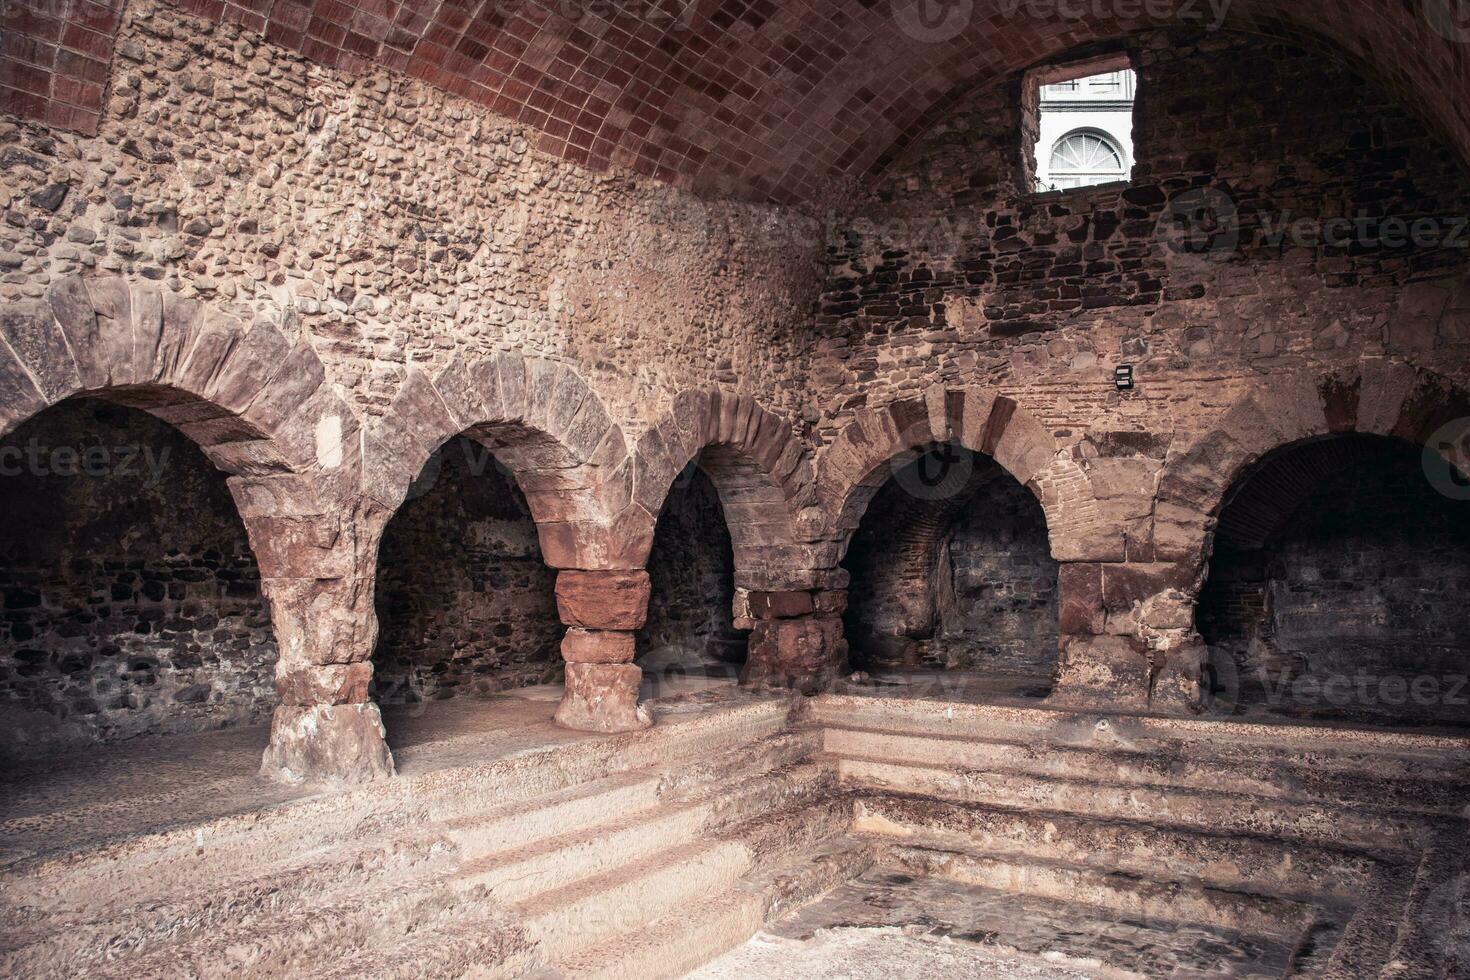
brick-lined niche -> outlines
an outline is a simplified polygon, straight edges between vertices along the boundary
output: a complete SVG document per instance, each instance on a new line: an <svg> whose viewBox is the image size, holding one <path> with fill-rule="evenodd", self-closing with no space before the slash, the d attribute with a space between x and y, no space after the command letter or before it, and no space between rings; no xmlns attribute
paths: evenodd
<svg viewBox="0 0 1470 980"><path fill-rule="evenodd" d="M223 476L187 437L137 409L78 398L43 412L0 440L0 717L7 750L30 744L123 739L156 732L191 732L265 720L275 703L274 672L277 651L268 611L261 595L257 565Z"/></svg>
<svg viewBox="0 0 1470 980"><path fill-rule="evenodd" d="M1223 509L1197 614L1198 629L1211 648L1216 696L1242 707L1297 715L1411 722L1470 722L1470 620L1464 615L1463 596L1470 587L1470 502L1444 495L1425 477L1422 449L1405 441L1377 436L1337 436L1277 450L1241 480Z"/></svg>
<svg viewBox="0 0 1470 980"><path fill-rule="evenodd" d="M717 491L707 475L693 462L676 478L659 516L648 564L651 589L647 622L637 635L638 661L651 681L701 673L734 678L746 656L746 635L733 627L734 563L731 540Z"/></svg>
<svg viewBox="0 0 1470 980"><path fill-rule="evenodd" d="M373 679L375 698L382 704L401 704L478 695L560 680L562 665L559 648L564 629L556 613L555 572L544 564L529 507L514 480L485 446L466 437L454 437L429 460L403 505L386 528L379 556L376 606L380 629Z"/></svg>
<svg viewBox="0 0 1470 980"><path fill-rule="evenodd" d="M1045 689L1056 669L1058 652L1057 562L1050 555L1045 515L1033 494L986 456L946 445L894 466L894 474L872 499L844 562L851 576L850 602L845 621L854 666L859 669L911 668L970 671L991 676L1032 678Z"/></svg>

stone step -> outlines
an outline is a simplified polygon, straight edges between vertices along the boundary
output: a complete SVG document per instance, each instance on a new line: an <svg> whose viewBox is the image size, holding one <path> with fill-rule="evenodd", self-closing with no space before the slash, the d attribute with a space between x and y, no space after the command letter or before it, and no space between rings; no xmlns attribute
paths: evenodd
<svg viewBox="0 0 1470 980"><path fill-rule="evenodd" d="M839 836L772 868L756 871L727 889L669 913L639 929L584 951L560 963L561 974L569 980L657 980L679 977L748 940L771 918L794 911L831 889L866 871L874 861L874 848L866 842Z"/></svg>
<svg viewBox="0 0 1470 980"><path fill-rule="evenodd" d="M1321 976L1322 980L1356 980L1377 976L1387 963L1398 928L1399 920L1408 898L1414 875L1414 869L1402 867L1385 867L1377 874L1359 896L1357 909L1345 928Z"/></svg>
<svg viewBox="0 0 1470 980"><path fill-rule="evenodd" d="M281 858L361 843L364 826L381 835L412 837L439 821L448 823L607 779L639 772L662 773L675 785L689 773L707 774L725 766L749 765L769 752L777 758L816 744L817 735L785 733L790 708L784 701L771 698L695 715L675 715L645 732L599 737L571 736L547 723L523 733L477 733L435 744L440 757L484 760L431 768L357 790L321 793L242 813L166 826L113 839L106 834L111 812L136 804L137 800L108 801L65 816L102 829L83 846L33 854L6 867L7 885L21 902L39 909L64 909L106 896L117 904L142 903L177 890L205 891L253 874L263 853ZM23 818L0 824L24 827L38 818ZM465 744L462 752L452 751L457 740Z"/></svg>
<svg viewBox="0 0 1470 980"><path fill-rule="evenodd" d="M1380 976L1385 980L1437 980L1462 975L1450 971L1449 965L1456 952L1456 937L1470 927L1470 918L1461 919L1460 903L1470 892L1470 856L1466 847L1463 827L1447 827L1435 835L1422 854L1401 914L1387 962ZM1463 946L1457 951L1462 955L1466 952Z"/></svg>
<svg viewBox="0 0 1470 980"><path fill-rule="evenodd" d="M977 739L959 735L918 734L834 726L824 730L824 751L836 757L872 759L937 768L1090 780L1118 784L1231 791L1255 796L1344 804L1369 803L1426 812L1455 810L1470 799L1470 782L1436 775L1407 775L1394 766L1380 775L1362 769L1350 771L1322 767L1315 759L1297 760L1275 756L1260 759L1220 758L1216 752L1192 757L1175 752L1146 753L1107 746L1070 746Z"/></svg>
<svg viewBox="0 0 1470 980"><path fill-rule="evenodd" d="M1017 809L983 803L950 801L899 794L866 793L855 804L854 832L881 836L901 842L923 838L942 848L1060 860L1101 870L1164 879L1197 881L1221 889L1256 891L1307 901L1353 902L1392 855L1249 834L1233 834L1065 812Z"/></svg>
<svg viewBox="0 0 1470 980"><path fill-rule="evenodd" d="M1102 907L971 884L942 877L916 877L880 859L867 873L785 918L767 925L761 936L764 946L804 964L823 964L824 945L844 942L834 933L849 933L865 945L875 932L899 933L911 940L951 945L962 962L967 944L1006 957L1013 968L994 973L982 966L979 972L953 972L957 976L1052 976L1047 966L1072 968L1068 975L1127 980L1142 978L1283 977L1292 961L1295 944L1272 938L1252 936L1203 924L1135 916ZM766 975L782 975L759 950L724 964L712 975L737 976L743 960L753 963L766 959ZM851 960L838 960L838 975L860 975Z"/></svg>
<svg viewBox="0 0 1470 980"><path fill-rule="evenodd" d="M631 931L678 908L725 889L753 866L753 856L749 848L737 840L722 839L676 847L649 861L617 869L539 895L515 906L525 922L527 934L539 944L546 962L557 963L578 952L617 935Z"/></svg>
<svg viewBox="0 0 1470 980"><path fill-rule="evenodd" d="M1405 850L1424 840L1434 827L1435 819L1362 804L1351 808L1227 792L1138 786L1049 777L981 772L959 772L949 769L892 762L881 759L839 757L836 761L841 784L854 789L920 794L953 801L984 803L1020 809L1071 813L1233 834L1245 834L1351 847Z"/></svg>
<svg viewBox="0 0 1470 980"><path fill-rule="evenodd" d="M540 943L546 963L557 964L614 936L630 933L687 905L723 891L748 872L780 863L791 855L844 832L851 819L851 804L840 799L770 814L742 823L715 837L673 847L661 853L510 905L524 920L528 934Z"/></svg>
<svg viewBox="0 0 1470 980"><path fill-rule="evenodd" d="M817 744L810 733L794 734L785 731L789 710L783 701L763 700L702 714L661 716L659 724L644 731L562 741L566 731L548 728L527 735L527 746L480 765L450 768L414 777L412 795L433 821L453 822L519 803L527 803L610 778L641 773L664 773L674 783L684 774L694 780L711 778L721 770L757 764L767 755L777 759Z"/></svg>
<svg viewBox="0 0 1470 980"><path fill-rule="evenodd" d="M505 851L597 827L621 815L631 816L649 811L659 805L662 776L657 772L640 771L636 773L608 777L590 784L580 784L528 801L509 804L440 824L441 834L458 847L463 861L474 862Z"/></svg>
<svg viewBox="0 0 1470 980"><path fill-rule="evenodd" d="M1212 760L1218 764L1259 763L1290 766L1301 771L1363 773L1384 778L1420 778L1464 785L1470 774L1470 736L1421 733L1341 726L1164 717L828 694L807 705L804 722L814 727L995 742L1015 746L1100 749L1185 761Z"/></svg>
<svg viewBox="0 0 1470 980"><path fill-rule="evenodd" d="M1256 893L1226 890L1194 882L1149 878L1059 861L935 848L921 841L890 845L883 854L883 864L918 876L939 877L987 888L1105 909L1139 921L1159 921L1202 925L1253 936L1274 938L1295 944L1318 918L1319 910L1311 905Z"/></svg>
<svg viewBox="0 0 1470 980"><path fill-rule="evenodd" d="M604 814L621 815L616 821L599 823L550 838L531 837L530 846L500 851L464 864L452 879L456 887L486 886L499 901L513 902L642 860L660 851L695 841L770 810L790 805L832 786L833 779L826 768L804 763L775 773L752 776L729 786L707 788L703 796L686 803L629 809L606 808Z"/></svg>
<svg viewBox="0 0 1470 980"><path fill-rule="evenodd" d="M439 830L459 847L464 860L472 862L512 849L594 828L658 806L662 802L683 798L696 799L715 788L805 761L816 752L820 740L812 733L772 735L734 750L727 749L701 758L686 758L681 754L664 759L662 765L578 783L535 798L514 801L441 823Z"/></svg>

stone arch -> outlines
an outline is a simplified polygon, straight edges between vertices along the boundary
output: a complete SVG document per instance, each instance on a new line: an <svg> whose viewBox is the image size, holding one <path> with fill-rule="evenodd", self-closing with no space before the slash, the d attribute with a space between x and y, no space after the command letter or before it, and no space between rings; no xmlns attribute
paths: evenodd
<svg viewBox="0 0 1470 980"><path fill-rule="evenodd" d="M461 433L484 445L512 472L532 511L546 563L558 569L612 569L641 567L642 553L619 530L629 519L633 481L623 436L600 399L571 364L506 353L480 358L459 353L436 376L411 367L386 416L369 426L364 454L364 493L390 514L398 508L434 451Z"/></svg>
<svg viewBox="0 0 1470 980"><path fill-rule="evenodd" d="M1179 561L1196 571L1196 586L1209 556L1224 504L1245 475L1273 450L1322 437L1352 433L1395 437L1421 446L1448 422L1470 417L1470 392L1444 376L1401 362L1374 357L1320 376L1303 374L1273 380L1270 386L1248 391L1224 415L1216 425L1166 461L1158 488L1155 512L1155 542L1161 560ZM1326 453L1317 462L1328 468L1341 461ZM1250 534L1250 530L1226 528L1227 533Z"/></svg>
<svg viewBox="0 0 1470 980"><path fill-rule="evenodd" d="M240 481L278 481L293 475L344 490L355 468L356 416L325 381L325 368L307 339L292 340L263 318L247 321L155 285L116 278L85 279L69 276L49 288L43 301L12 304L0 311L0 435L40 411L74 395L92 395L149 412L189 436L217 467Z"/></svg>
<svg viewBox="0 0 1470 980"><path fill-rule="evenodd" d="M872 499L891 474L893 461L915 457L927 445L950 443L989 457L1035 495L1045 512L1053 556L1063 561L1079 556L1100 520L1088 475L1076 459L1059 445L1051 433L1009 396L975 388L944 388L935 386L922 397L897 401L881 408L859 410L854 419L823 452L818 461L817 488L828 535L844 549Z"/></svg>
<svg viewBox="0 0 1470 980"><path fill-rule="evenodd" d="M799 510L814 499L812 469L802 444L793 436L790 423L746 396L710 389L683 392L676 397L669 412L642 434L632 454L633 500L639 521L647 523L650 547L654 526L675 478L696 459L717 490L734 550L737 587L748 590L790 589L792 572L806 566L798 526Z"/></svg>
<svg viewBox="0 0 1470 980"><path fill-rule="evenodd" d="M354 578L362 556L358 531L359 427L356 415L327 382L325 369L307 337L292 339L264 319L246 320L154 284L115 277L85 279L74 275L52 285L41 301L12 304L0 309L0 434L64 399L83 394L142 409L181 431L225 474L257 562L279 649L275 686L283 704L277 709L262 771L283 778L366 779L392 771L375 706L368 702L363 647L370 646L370 627L363 621Z"/></svg>

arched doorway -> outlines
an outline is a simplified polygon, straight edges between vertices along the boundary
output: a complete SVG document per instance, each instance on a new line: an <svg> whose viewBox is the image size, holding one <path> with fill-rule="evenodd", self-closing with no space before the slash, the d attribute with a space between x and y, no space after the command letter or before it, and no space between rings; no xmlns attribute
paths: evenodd
<svg viewBox="0 0 1470 980"><path fill-rule="evenodd" d="M1425 473L1425 449L1405 440L1377 435L1345 434L1305 440L1271 451L1237 480L1224 500L1196 616L1197 627L1210 650L1209 678L1216 700L1239 710L1389 724L1470 723L1470 618L1464 615L1463 596L1470 583L1470 502L1445 494Z"/></svg>
<svg viewBox="0 0 1470 980"><path fill-rule="evenodd" d="M645 697L673 690L680 678L735 679L746 657L746 634L733 628L732 606L735 584L735 567L732 543L719 494L712 480L694 461L677 476L661 508L647 565L651 588L647 623L637 634L638 664L644 671Z"/></svg>
<svg viewBox="0 0 1470 980"><path fill-rule="evenodd" d="M563 665L559 647L565 629L558 618L555 597L556 572L544 563L529 506L515 479L483 443L457 435L432 455L385 530L379 553L376 595L379 637L374 659L374 697L384 707L487 695L561 680Z"/></svg>
<svg viewBox="0 0 1470 980"><path fill-rule="evenodd" d="M165 733L186 733L265 722L278 701L273 683L277 648L258 568L223 473L182 432L143 411L95 398L74 397L41 412L0 440L0 536L0 706L6 751L42 752L55 747Z"/></svg>
<svg viewBox="0 0 1470 980"><path fill-rule="evenodd" d="M1043 696L1050 689L1058 661L1057 563L1050 555L1045 515L1036 497L990 457L946 443L903 454L891 463L892 476L878 489L861 520L843 563L852 578L845 626L854 668L874 673L909 670L962 672L1012 693Z"/></svg>

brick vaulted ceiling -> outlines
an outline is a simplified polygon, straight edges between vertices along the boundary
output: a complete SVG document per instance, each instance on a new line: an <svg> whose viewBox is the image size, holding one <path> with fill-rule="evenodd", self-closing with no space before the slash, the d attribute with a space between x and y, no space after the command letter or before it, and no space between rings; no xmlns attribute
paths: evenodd
<svg viewBox="0 0 1470 980"><path fill-rule="evenodd" d="M1330 45L1392 91L1470 160L1470 26L1462 0L302 0L300 0L177 0L195 14L240 24L314 61L354 73L380 65L428 82L539 129L541 150L593 167L622 166L703 192L782 201L812 198L830 177L869 173L925 124L929 113L957 88L1012 72L1087 44L1158 26L1210 26L1223 8L1225 25ZM96 130L121 0L0 0L0 108L85 132Z"/></svg>

